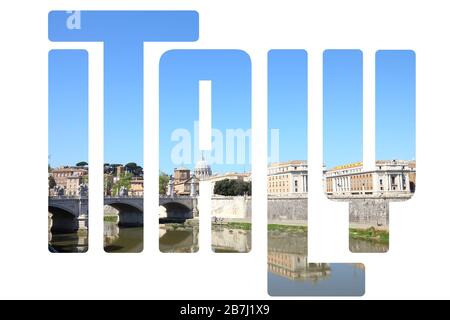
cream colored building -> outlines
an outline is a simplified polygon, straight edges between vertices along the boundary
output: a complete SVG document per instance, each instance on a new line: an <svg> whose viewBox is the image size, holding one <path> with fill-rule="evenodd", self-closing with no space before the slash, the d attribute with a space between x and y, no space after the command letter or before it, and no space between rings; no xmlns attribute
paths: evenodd
<svg viewBox="0 0 450 320"><path fill-rule="evenodd" d="M144 185L143 187L144 181L142 177L134 177L130 182L130 188L129 192L131 196L142 197L143 197L144 189Z"/></svg>
<svg viewBox="0 0 450 320"><path fill-rule="evenodd" d="M212 174L211 168L207 161L203 158L197 162L194 169L193 174L191 174L191 170L185 167L175 168L173 176L173 193L176 195L193 196L199 194L199 181L208 180ZM169 186L168 189L167 194L170 195L171 191Z"/></svg>
<svg viewBox="0 0 450 320"><path fill-rule="evenodd" d="M79 194L79 188L80 186L83 182L83 177L81 176L71 176L67 178L65 195L70 196L75 196Z"/></svg>
<svg viewBox="0 0 450 320"><path fill-rule="evenodd" d="M269 195L278 195L301 194L306 194L308 191L308 171L307 162L303 160L293 160L284 162L272 163L268 168L267 190Z"/></svg>
<svg viewBox="0 0 450 320"><path fill-rule="evenodd" d="M377 160L374 170L364 170L362 162L355 163L338 166L326 171L325 178L325 192L329 195L335 195L339 196L368 194L379 195L392 195L411 194L415 189L415 161L399 160Z"/></svg>
<svg viewBox="0 0 450 320"><path fill-rule="evenodd" d="M324 170L324 189L326 194L330 196L373 195L391 195L410 196L415 190L415 161L401 160L377 160L374 170L364 170L362 162L352 163L334 167L328 170ZM280 162L269 165L268 170L267 187L268 195L278 196L297 195L306 195L308 191L308 169L307 162L303 160L291 160L293 161Z"/></svg>
<svg viewBox="0 0 450 320"><path fill-rule="evenodd" d="M181 168L176 168L174 169L173 180L173 191L175 195L190 195L191 189L191 180L192 178L190 169L183 167L179 167ZM168 189L168 195L170 192L169 187Z"/></svg>
<svg viewBox="0 0 450 320"><path fill-rule="evenodd" d="M54 179L57 186L63 187L67 188L67 179L70 177L74 177L83 176L87 174L88 170L84 168L76 167L61 167L54 169L51 171L51 175Z"/></svg>
<svg viewBox="0 0 450 320"><path fill-rule="evenodd" d="M76 167L61 167L52 170L50 174L54 177L55 182L58 187L64 188L64 194L69 196L73 196L78 195L80 186L84 181L84 177L88 175L88 170L84 168Z"/></svg>

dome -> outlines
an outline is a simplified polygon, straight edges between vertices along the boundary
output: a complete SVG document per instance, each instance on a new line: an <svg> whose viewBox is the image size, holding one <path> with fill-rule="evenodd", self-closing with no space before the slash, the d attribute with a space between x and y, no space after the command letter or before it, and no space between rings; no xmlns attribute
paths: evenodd
<svg viewBox="0 0 450 320"><path fill-rule="evenodd" d="M201 180L206 178L212 175L212 172L211 167L206 160L202 157L202 159L197 162L195 168L194 173L197 178Z"/></svg>
<svg viewBox="0 0 450 320"><path fill-rule="evenodd" d="M210 169L210 166L206 160L201 160L196 163L195 169Z"/></svg>

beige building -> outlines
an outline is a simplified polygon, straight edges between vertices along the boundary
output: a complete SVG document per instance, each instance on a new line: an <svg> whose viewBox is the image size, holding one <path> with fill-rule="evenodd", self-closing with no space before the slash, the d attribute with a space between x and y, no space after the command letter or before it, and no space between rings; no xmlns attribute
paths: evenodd
<svg viewBox="0 0 450 320"><path fill-rule="evenodd" d="M71 196L75 196L79 194L79 188L80 186L83 182L83 177L81 176L71 176L67 178L66 188L65 195Z"/></svg>
<svg viewBox="0 0 450 320"><path fill-rule="evenodd" d="M175 195L190 195L191 189L191 173L190 169L183 167L179 168L175 168L174 170L173 181L173 191ZM170 191L168 187L168 192Z"/></svg>
<svg viewBox="0 0 450 320"><path fill-rule="evenodd" d="M362 162L353 163L335 167L327 171L325 175L325 192L329 195L350 195L369 194L380 195L409 194L415 191L415 161L399 160L377 160L375 170L365 171Z"/></svg>
<svg viewBox="0 0 450 320"><path fill-rule="evenodd" d="M190 196L199 194L199 181L206 180L210 179L212 172L211 168L207 161L203 158L197 162L194 170L194 174L191 174L191 170L185 167L175 168L173 176L173 195ZM171 193L171 189L169 184L167 194L170 195Z"/></svg>
<svg viewBox="0 0 450 320"><path fill-rule="evenodd" d="M324 189L327 195L339 196L360 195L403 195L407 196L415 191L415 183L416 177L415 161L399 160L378 160L374 169L369 171L364 169L362 162L358 162L334 167L328 170L324 170ZM280 196L295 195L306 195L308 191L308 169L307 162L303 160L291 160L293 161L280 162L269 165L268 170L267 187L268 195Z"/></svg>
<svg viewBox="0 0 450 320"><path fill-rule="evenodd" d="M267 190L269 195L278 195L301 194L306 194L308 190L308 171L307 162L303 160L293 160L284 162L272 163L268 168Z"/></svg>
<svg viewBox="0 0 450 320"><path fill-rule="evenodd" d="M64 194L70 196L78 195L80 186L84 181L88 173L88 169L77 167L61 167L52 170L50 174L54 179L57 187L64 188L65 190Z"/></svg>
<svg viewBox="0 0 450 320"><path fill-rule="evenodd" d="M125 173L125 167L122 165L120 165L116 167L116 175L118 178L121 174Z"/></svg>
<svg viewBox="0 0 450 320"><path fill-rule="evenodd" d="M86 175L88 172L88 170L84 168L74 167L61 167L59 168L53 169L51 172L51 177L52 175L54 179L57 186L63 187L67 187L67 179L70 177L74 177Z"/></svg>
<svg viewBox="0 0 450 320"><path fill-rule="evenodd" d="M130 187L129 194L130 196L143 197L144 189L144 185L143 187L144 181L142 177L133 177L130 183Z"/></svg>
<svg viewBox="0 0 450 320"><path fill-rule="evenodd" d="M409 174L410 190L411 192L415 192L416 182L416 163L415 161L411 161L409 165L409 167L411 170Z"/></svg>
<svg viewBox="0 0 450 320"><path fill-rule="evenodd" d="M331 271L330 264L326 263L308 263L306 254L302 254L288 253L268 250L268 270L271 272L281 276L295 280L309 280L313 282L327 278L331 275Z"/></svg>

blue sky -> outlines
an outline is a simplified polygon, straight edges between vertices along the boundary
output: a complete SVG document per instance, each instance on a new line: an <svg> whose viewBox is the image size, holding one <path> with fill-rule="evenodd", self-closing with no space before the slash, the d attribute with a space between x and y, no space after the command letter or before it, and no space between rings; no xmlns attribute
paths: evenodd
<svg viewBox="0 0 450 320"><path fill-rule="evenodd" d="M268 139L269 143L268 150L270 158L272 145L271 136L271 129L279 129L279 161L295 160L307 160L307 53L303 50L271 50L268 55L268 122L269 126ZM269 159L269 162L274 162L274 160Z"/></svg>
<svg viewBox="0 0 450 320"><path fill-rule="evenodd" d="M250 59L245 52L237 50L175 50L167 52L161 59L160 66L160 169L166 172L172 172L174 167L184 166L193 168L200 155L195 153L196 142L192 142L191 161L179 164L172 161L171 154L172 148L179 142L171 140L172 132L179 128L184 128L191 132L192 141L194 140L194 122L199 120L199 105L198 84L199 80L211 80L212 86L212 127L219 130L223 136L223 163L215 163L211 161L213 171L243 171L250 170L250 140L246 141L245 159L244 163L238 163L236 144L235 145L235 161L228 165L225 157L226 135L226 129L241 129L245 131L251 128L251 66ZM208 160L210 153L204 153ZM213 152L212 156L219 156Z"/></svg>
<svg viewBox="0 0 450 320"><path fill-rule="evenodd" d="M119 163L135 162L143 165L143 41L196 41L198 37L198 14L194 11L81 11L80 18L80 29L69 29L66 23L72 14L65 11L51 11L49 15L49 37L51 41L66 42L104 41L104 162ZM87 136L87 118L85 114L85 97L73 94L69 103L65 97L68 91L87 85L87 79L69 79L68 74L76 75L78 70L86 67L86 61L75 60L64 61L54 67L49 63L50 81L49 86L56 89L50 92L49 118L49 144L50 162L52 166L74 164L81 160L87 160L87 139L80 140L68 147L68 142L72 142L74 135ZM54 122L58 122L58 126L69 130L56 130Z"/></svg>
<svg viewBox="0 0 450 320"><path fill-rule="evenodd" d="M378 51L376 55L376 138L376 159L405 159L410 160L415 159L415 138L416 134L415 129L415 124L416 120L415 115L415 55L414 51L405 50L401 51Z"/></svg>
<svg viewBox="0 0 450 320"><path fill-rule="evenodd" d="M81 30L68 30L65 25L68 14L63 11L49 14L49 38L53 41L98 41L105 38L105 163L143 162L142 41L195 41L198 36L198 17L196 13L178 13L174 16L157 15L150 18L144 13L82 12ZM172 162L171 151L178 142L170 140L173 129L186 128L194 139L194 122L198 120L198 80L212 80L213 108L212 126L225 134L225 129L249 129L251 125L251 63L247 54L238 50L181 50L167 52L160 62L160 162L162 171L171 172L173 167L182 165L192 168L199 154L193 151L196 144L192 141L192 158L188 163L176 164ZM324 56L324 162L329 167L345 163L362 160L362 53L357 50L326 50ZM52 57L49 66L49 150L51 166L74 163L87 159L87 53L73 52ZM378 159L415 159L415 55L410 51L379 51L377 57L376 101L377 105L377 145L376 154ZM301 50L276 50L269 53L269 129L280 129L280 151L279 160L306 159L307 79L307 53ZM213 171L239 171L250 170L250 156L247 148L246 162L239 164L213 164Z"/></svg>
<svg viewBox="0 0 450 320"><path fill-rule="evenodd" d="M363 125L362 108L363 104L362 85L362 52L358 50L326 50L323 55L323 110L324 162L327 167L332 167L338 165L362 160L362 135Z"/></svg>
<svg viewBox="0 0 450 320"><path fill-rule="evenodd" d="M49 52L49 116L48 120L49 138L49 147L50 165L55 166L66 164L75 164L80 161L87 161L88 153L88 57L87 51L79 50L55 50Z"/></svg>
<svg viewBox="0 0 450 320"><path fill-rule="evenodd" d="M363 129L362 125L363 109L362 81L363 55L360 50L326 50L324 54L323 76L324 128L324 161L327 167L331 167L342 164L361 161L363 156ZM404 50L379 50L376 55L376 159L401 159L410 160L415 159L415 56L412 51Z"/></svg>

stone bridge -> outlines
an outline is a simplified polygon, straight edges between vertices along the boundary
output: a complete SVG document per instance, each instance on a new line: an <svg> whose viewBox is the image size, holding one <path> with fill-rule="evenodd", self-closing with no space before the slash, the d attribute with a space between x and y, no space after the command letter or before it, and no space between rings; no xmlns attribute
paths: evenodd
<svg viewBox="0 0 450 320"><path fill-rule="evenodd" d="M48 205L49 219L49 225L53 231L72 231L87 228L88 214L88 199L84 197L66 197L50 197ZM402 201L404 198L367 197L353 197L349 199L333 199L333 200L349 202L350 222L355 225L382 227L387 227L389 222L389 203L395 201ZM308 202L306 197L281 197L269 196L267 206L269 223L307 223ZM251 197L230 197L212 196L211 216L233 220L243 220L250 221L252 212ZM118 214L120 226L138 226L143 224L143 197L133 197L123 196L121 197L104 197L104 205L114 208L114 214ZM169 220L183 220L190 219L198 215L197 204L197 198L188 196L171 197L167 196L160 196L159 204L165 208L166 212L164 216L159 216Z"/></svg>
<svg viewBox="0 0 450 320"><path fill-rule="evenodd" d="M52 231L70 232L82 229L87 229L88 223L88 197L82 197L56 196L54 197L49 197L48 203L49 227ZM118 197L104 197L104 204L115 209L119 218L119 225L124 226L138 226L143 224L143 197L120 196ZM192 219L197 213L197 199L194 197L174 197L160 196L159 200L159 204L165 208L167 219L179 220Z"/></svg>
<svg viewBox="0 0 450 320"><path fill-rule="evenodd" d="M71 232L73 231L87 229L88 223L88 197L56 196L54 197L49 197L48 206L49 230L60 232Z"/></svg>

